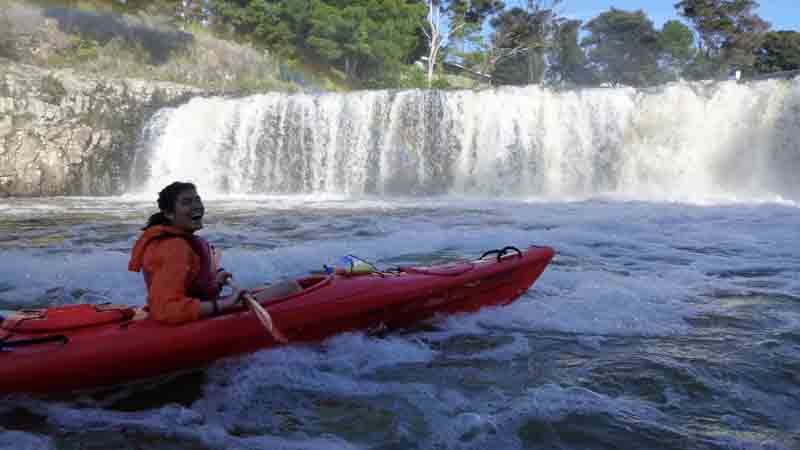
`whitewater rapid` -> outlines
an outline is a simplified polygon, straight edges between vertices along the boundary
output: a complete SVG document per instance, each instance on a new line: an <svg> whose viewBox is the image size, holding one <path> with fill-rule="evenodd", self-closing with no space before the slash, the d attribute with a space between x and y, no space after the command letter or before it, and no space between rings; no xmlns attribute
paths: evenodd
<svg viewBox="0 0 800 450"><path fill-rule="evenodd" d="M477 257L487 250L506 246L549 245L556 249L556 257L534 286L512 305L438 320L376 338L359 333L340 335L316 345L294 345L221 361L202 372L119 387L98 395L75 395L45 399L13 398L0 400L0 449L134 448L262 449L446 449L459 450L555 448L570 450L609 448L731 450L794 450L800 447L800 283L800 252L795 241L800 215L798 207L765 203L712 205L596 199L578 202L445 198L363 198L286 195L257 198L223 198L206 201L207 215L201 235L224 251L224 264L244 287L304 275L351 253L385 268ZM0 310L105 302L143 305L146 301L142 275L126 271L130 250L155 202L117 198L0 199Z"/></svg>

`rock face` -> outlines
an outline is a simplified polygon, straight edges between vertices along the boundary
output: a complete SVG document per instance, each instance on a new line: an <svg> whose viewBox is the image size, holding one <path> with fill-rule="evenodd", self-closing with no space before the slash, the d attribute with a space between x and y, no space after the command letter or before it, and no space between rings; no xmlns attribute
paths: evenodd
<svg viewBox="0 0 800 450"><path fill-rule="evenodd" d="M68 70L53 71L0 58L0 196L95 195L112 195L124 192L140 131L151 114L161 107L176 105L204 93L200 89L171 83L128 80L91 79Z"/></svg>

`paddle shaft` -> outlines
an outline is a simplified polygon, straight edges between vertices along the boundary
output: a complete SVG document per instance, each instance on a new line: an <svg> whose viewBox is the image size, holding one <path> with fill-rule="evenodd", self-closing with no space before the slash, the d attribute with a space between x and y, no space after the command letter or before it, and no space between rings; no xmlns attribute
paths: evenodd
<svg viewBox="0 0 800 450"><path fill-rule="evenodd" d="M244 292L242 296L248 306L254 313L266 330L277 342L284 343L288 343L288 340L285 336L274 324L270 315L253 297L249 292ZM238 291L242 290L232 279L232 277L228 277L226 281L232 288Z"/></svg>

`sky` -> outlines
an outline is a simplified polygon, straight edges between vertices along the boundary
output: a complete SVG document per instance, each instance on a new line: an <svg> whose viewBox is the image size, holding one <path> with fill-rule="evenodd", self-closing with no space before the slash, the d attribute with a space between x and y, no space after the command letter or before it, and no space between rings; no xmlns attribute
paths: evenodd
<svg viewBox="0 0 800 450"><path fill-rule="evenodd" d="M643 10L659 29L667 20L678 19L674 5L680 0L563 0L557 9L562 16L580 19L586 21L613 7L625 10ZM760 7L756 11L760 17L772 24L771 30L775 31L784 30L791 30L800 31L800 0L759 0Z"/></svg>

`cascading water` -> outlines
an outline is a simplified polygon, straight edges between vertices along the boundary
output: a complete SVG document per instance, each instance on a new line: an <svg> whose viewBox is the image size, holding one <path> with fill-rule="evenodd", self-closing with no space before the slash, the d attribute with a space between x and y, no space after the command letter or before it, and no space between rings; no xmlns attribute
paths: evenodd
<svg viewBox="0 0 800 450"><path fill-rule="evenodd" d="M611 194L644 199L689 199L715 197L758 198L769 197L800 198L800 182L795 174L800 170L800 78L790 81L771 80L744 84L725 82L714 84L677 83L646 91L631 89L590 89L560 92L532 87L477 91L372 91L347 94L293 95L275 93L239 99L196 99L180 107L162 111L152 119L131 176L132 191L154 192L175 179L194 181L205 194L329 193L418 195L425 194L538 196L564 198Z"/></svg>

